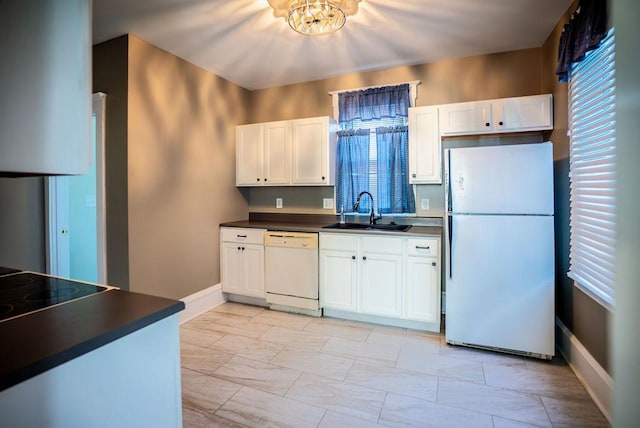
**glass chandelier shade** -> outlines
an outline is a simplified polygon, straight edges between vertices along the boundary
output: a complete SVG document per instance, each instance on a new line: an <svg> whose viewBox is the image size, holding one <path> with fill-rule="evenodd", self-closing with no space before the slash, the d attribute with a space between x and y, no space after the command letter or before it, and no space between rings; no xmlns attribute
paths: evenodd
<svg viewBox="0 0 640 428"><path fill-rule="evenodd" d="M346 16L355 14L358 9L358 3L362 0L268 0L268 2L273 9L275 17L283 17L294 31L304 35L323 35L332 33L343 27L346 21Z"/></svg>

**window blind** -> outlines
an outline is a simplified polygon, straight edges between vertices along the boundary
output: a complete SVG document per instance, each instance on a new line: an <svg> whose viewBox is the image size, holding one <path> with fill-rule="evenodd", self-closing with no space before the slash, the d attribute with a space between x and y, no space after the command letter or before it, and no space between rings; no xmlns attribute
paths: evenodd
<svg viewBox="0 0 640 428"><path fill-rule="evenodd" d="M378 195L378 183L377 176L378 168L377 149L376 128L383 127L390 127L403 125L407 125L408 121L407 117L398 116L393 118L384 118L368 121L353 120L352 123L354 129L364 129L368 128L370 132L369 171L369 187L368 191L373 195L374 202L374 206L377 212L381 212L383 208L388 211L389 207L384 207L380 205ZM362 212L368 212L369 208L369 203L368 198L363 199ZM345 212L353 212L350 206Z"/></svg>
<svg viewBox="0 0 640 428"><path fill-rule="evenodd" d="M613 28L599 47L587 54L584 60L573 67L569 87L570 181L570 263L568 276L576 282L578 287L609 308L613 308L615 297L615 280L616 206L615 189L616 185L615 168L616 157L615 118L615 39Z"/></svg>

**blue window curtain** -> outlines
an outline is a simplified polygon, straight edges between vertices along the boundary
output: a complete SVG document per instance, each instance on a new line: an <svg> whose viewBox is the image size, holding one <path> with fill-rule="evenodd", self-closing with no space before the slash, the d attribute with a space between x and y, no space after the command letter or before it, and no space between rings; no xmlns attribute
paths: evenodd
<svg viewBox="0 0 640 428"><path fill-rule="evenodd" d="M339 213L341 209L345 212L353 212L353 205L355 204L358 193L364 189L369 189L369 167L370 133L369 129L338 131L336 175L336 206ZM369 212L370 208L370 204L368 199L364 199L359 208L358 212L365 213Z"/></svg>
<svg viewBox="0 0 640 428"><path fill-rule="evenodd" d="M376 129L377 163L378 208L380 213L400 213L415 212L415 200L412 187L409 182L408 163L408 126L396 126L394 127L382 127Z"/></svg>
<svg viewBox="0 0 640 428"><path fill-rule="evenodd" d="M573 13L571 18L564 27L560 39L558 53L558 63L556 71L560 82L567 82L574 64L583 61L587 52L598 48L608 33L608 0L580 0L577 9Z"/></svg>
<svg viewBox="0 0 640 428"><path fill-rule="evenodd" d="M415 205L413 190L408 179L408 134L406 123L411 102L409 84L396 85L341 93L339 97L339 121L342 131L338 132L336 199L336 207L339 213L341 208L346 212L353 212L353 206L358 194L363 191L371 191L378 202L375 207L379 213L415 213ZM369 150L370 128L382 129L383 136L375 138L376 147L372 154ZM371 204L369 198L363 198L357 213L369 213ZM370 164L370 156L375 156L374 160L377 164ZM381 145L377 146L379 140Z"/></svg>
<svg viewBox="0 0 640 428"><path fill-rule="evenodd" d="M403 117L407 118L410 105L410 87L408 83L402 85L383 87L357 91L347 92L339 94L339 121L342 129L351 129L354 125L354 121L368 121L376 119Z"/></svg>

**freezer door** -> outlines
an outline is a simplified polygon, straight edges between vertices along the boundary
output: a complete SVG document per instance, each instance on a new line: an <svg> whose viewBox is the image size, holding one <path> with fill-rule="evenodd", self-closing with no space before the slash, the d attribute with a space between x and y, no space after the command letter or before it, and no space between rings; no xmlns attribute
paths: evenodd
<svg viewBox="0 0 640 428"><path fill-rule="evenodd" d="M448 205L453 213L517 214L536 214L553 215L553 156L551 143L526 144L449 149L447 162L448 180L447 196L452 199Z"/></svg>
<svg viewBox="0 0 640 428"><path fill-rule="evenodd" d="M446 240L447 269L446 274L446 338L448 342L504 349L543 355L554 355L554 259L553 216L492 216L456 215L451 217L447 232L451 238Z"/></svg>

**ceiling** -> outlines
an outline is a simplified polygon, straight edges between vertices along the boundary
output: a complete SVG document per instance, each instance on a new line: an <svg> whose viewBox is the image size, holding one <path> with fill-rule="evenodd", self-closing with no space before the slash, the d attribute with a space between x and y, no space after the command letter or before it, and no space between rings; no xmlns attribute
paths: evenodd
<svg viewBox="0 0 640 428"><path fill-rule="evenodd" d="M131 34L241 86L252 90L322 79L357 72L377 70L396 66L420 64L451 58L502 52L541 46L573 0L361 0L357 14L348 18L344 28L332 35L312 37L301 35L290 29L284 18L275 18L266 0L93 0L93 42L98 43L127 33Z"/></svg>

